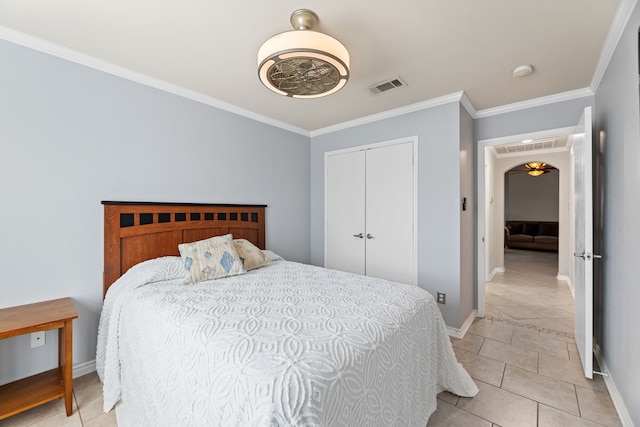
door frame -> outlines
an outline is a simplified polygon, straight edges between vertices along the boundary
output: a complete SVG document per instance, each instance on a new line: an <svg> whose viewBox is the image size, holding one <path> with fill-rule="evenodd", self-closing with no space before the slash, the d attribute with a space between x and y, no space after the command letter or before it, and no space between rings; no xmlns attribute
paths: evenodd
<svg viewBox="0 0 640 427"><path fill-rule="evenodd" d="M488 173L493 173L493 170L487 170L485 149L492 146L499 146L525 140L533 140L559 137L569 135L575 133L575 126L558 128L482 140L477 141L477 208L477 234L476 238L477 242L477 286L477 313L478 317L485 317L485 284L488 279L487 275L485 243L485 228L487 219L487 204L485 198L485 189L486 177Z"/></svg>
<svg viewBox="0 0 640 427"><path fill-rule="evenodd" d="M412 251L413 255L412 260L412 277L414 286L418 284L418 217L418 185L419 181L418 176L418 135L412 136L368 144L330 151L324 153L324 163L323 167L324 171L324 228L323 232L324 236L324 258L326 261L327 239L327 159L329 156L367 150L406 143L412 143L413 151L413 222Z"/></svg>

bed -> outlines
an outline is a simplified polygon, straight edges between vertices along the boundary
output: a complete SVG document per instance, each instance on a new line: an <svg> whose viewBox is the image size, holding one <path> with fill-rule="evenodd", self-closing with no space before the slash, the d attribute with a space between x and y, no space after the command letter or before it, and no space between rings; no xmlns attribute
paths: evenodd
<svg viewBox="0 0 640 427"><path fill-rule="evenodd" d="M104 411L115 409L119 426L423 426L436 408L436 393L446 389L460 396L473 396L479 391L465 370L457 363L443 321L432 295L418 287L287 261L265 249L265 206L132 203L103 202L105 239L104 302L99 325L96 366L103 385ZM185 284L186 249L211 241L228 243L229 235L234 239L231 247L244 240L265 258L263 265L211 280L207 278ZM248 260L239 257L245 267Z"/></svg>

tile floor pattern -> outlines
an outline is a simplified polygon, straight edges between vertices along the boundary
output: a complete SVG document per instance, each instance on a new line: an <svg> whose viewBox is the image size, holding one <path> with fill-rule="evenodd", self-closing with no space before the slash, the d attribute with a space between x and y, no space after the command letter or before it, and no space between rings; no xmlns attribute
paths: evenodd
<svg viewBox="0 0 640 427"><path fill-rule="evenodd" d="M73 394L74 398L72 415L67 418L63 400L59 399L18 414L0 421L0 427L22 427L26 426L45 427L117 427L115 412L104 413L102 409L103 402L102 397L102 386L96 372L73 379Z"/></svg>
<svg viewBox="0 0 640 427"><path fill-rule="evenodd" d="M438 395L438 408L429 421L428 427L454 426L459 427L500 427L523 426L545 427L574 426L617 426L621 425L601 376L589 381L584 378L573 335L573 299L566 284L556 280L557 268L557 254L541 252L505 250L505 273L498 274L486 286L486 317L475 321L463 339L451 339L459 362L463 364L478 385L480 392L475 398L461 398L446 392ZM66 417L63 400L57 400L0 421L0 427L17 426L56 427L61 426L107 427L117 426L114 410L107 414L102 411L102 387L96 374L92 373L74 380L74 411L71 417Z"/></svg>
<svg viewBox="0 0 640 427"><path fill-rule="evenodd" d="M481 392L474 398L461 398L446 392L438 395L438 407L428 423L428 427L452 426L525 426L542 427L587 426L621 426L620 422L602 377L597 376L592 380L585 379L573 336L573 298L566 283L557 280L557 253L505 249L505 272L497 274L486 284L485 319L476 319L462 340L451 339L457 358L474 379Z"/></svg>

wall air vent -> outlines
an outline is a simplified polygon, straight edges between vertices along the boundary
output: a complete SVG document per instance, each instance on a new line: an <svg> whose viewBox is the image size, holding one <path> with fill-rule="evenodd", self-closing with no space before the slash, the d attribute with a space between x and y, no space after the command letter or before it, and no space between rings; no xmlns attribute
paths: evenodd
<svg viewBox="0 0 640 427"><path fill-rule="evenodd" d="M399 77L396 77L389 80L381 82L368 88L370 92L375 95L392 90L407 86L407 83Z"/></svg>

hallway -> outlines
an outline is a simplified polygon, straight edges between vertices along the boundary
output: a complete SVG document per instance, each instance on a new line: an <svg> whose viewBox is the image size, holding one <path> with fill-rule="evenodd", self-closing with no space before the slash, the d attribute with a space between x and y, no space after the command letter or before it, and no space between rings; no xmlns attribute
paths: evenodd
<svg viewBox="0 0 640 427"><path fill-rule="evenodd" d="M543 427L572 426L620 426L620 422L602 377L596 375L593 380L585 379L573 335L573 298L566 283L557 279L557 253L505 249L505 272L496 275L486 286L486 317L476 319L463 339L451 339L458 360L470 374L481 391L475 398L462 398L447 392L438 394L438 407L427 426L472 426L497 427L520 426Z"/></svg>
<svg viewBox="0 0 640 427"><path fill-rule="evenodd" d="M574 299L566 282L557 280L556 276L558 271L558 254L554 252L549 252L511 249L505 248L505 272L496 274L491 281L486 283L486 296L485 317L491 319L498 319L518 326L533 327L543 331L552 332L573 338L574 322Z"/></svg>

